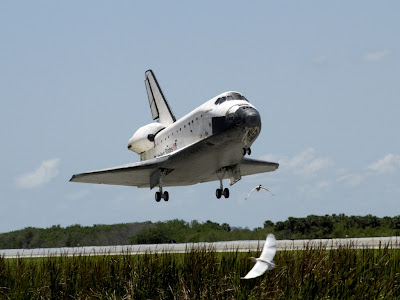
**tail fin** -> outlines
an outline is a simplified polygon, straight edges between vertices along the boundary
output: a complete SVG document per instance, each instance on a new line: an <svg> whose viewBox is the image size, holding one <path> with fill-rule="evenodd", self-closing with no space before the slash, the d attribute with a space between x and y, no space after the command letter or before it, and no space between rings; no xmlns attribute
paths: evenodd
<svg viewBox="0 0 400 300"><path fill-rule="evenodd" d="M158 119L158 122L166 126L170 125L176 121L175 117L162 91L152 70L145 71L145 84L148 96L151 111L153 119L154 120Z"/></svg>

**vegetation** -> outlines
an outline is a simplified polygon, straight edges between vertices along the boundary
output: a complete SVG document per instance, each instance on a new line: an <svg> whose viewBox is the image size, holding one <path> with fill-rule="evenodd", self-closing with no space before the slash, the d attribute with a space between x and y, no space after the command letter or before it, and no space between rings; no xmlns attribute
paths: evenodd
<svg viewBox="0 0 400 300"><path fill-rule="evenodd" d="M181 220L175 220L154 223L150 222L109 225L95 225L91 227L76 225L63 228L58 225L45 229L28 227L22 230L0 234L0 249L21 248L39 248L85 246L123 245L132 244L147 244L175 242L180 243L225 241L234 240L247 240L264 239L268 233L274 233L277 239L341 238L348 237L391 236L400 236L400 216L380 218L372 215L362 216L347 216L343 214L335 215L320 216L312 215L303 218L289 217L286 221L274 223L268 220L264 222L264 226L252 230L245 228L233 228L227 223L220 224L209 221L202 223L195 221L188 222Z"/></svg>
<svg viewBox="0 0 400 300"><path fill-rule="evenodd" d="M343 214L336 215L334 214L330 216L329 215L321 216L310 215L305 218L296 218L290 217L284 222L277 222L274 226L274 230L276 233L278 239L288 239L333 238L356 237L390 236L400 236L400 216L380 218L372 215L362 216L347 216Z"/></svg>
<svg viewBox="0 0 400 300"><path fill-rule="evenodd" d="M245 275L252 266L249 256L258 256L261 252L253 253L218 253L212 249L193 249L183 254L149 254L142 255L53 257L37 259L5 259L0 256L0 299L7 299L366 299L400 299L400 251L389 248L358 250L347 247L330 250L322 247L312 248L301 251L278 251L275 257L276 268L255 279L242 281L240 277Z"/></svg>
<svg viewBox="0 0 400 300"><path fill-rule="evenodd" d="M21 230L0 234L0 249L20 249L63 247L86 246L121 245L130 244L130 237L140 231L152 226L152 222L144 222L142 223L119 224L111 225L102 225L86 226L74 225L64 228L59 225L54 226L45 229L29 227Z"/></svg>

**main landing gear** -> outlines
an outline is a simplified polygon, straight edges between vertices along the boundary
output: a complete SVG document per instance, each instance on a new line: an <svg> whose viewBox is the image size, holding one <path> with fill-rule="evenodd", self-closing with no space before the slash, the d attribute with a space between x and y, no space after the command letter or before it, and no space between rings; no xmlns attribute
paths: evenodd
<svg viewBox="0 0 400 300"><path fill-rule="evenodd" d="M224 189L220 188L216 190L216 195L217 199L220 199L222 195L226 198L229 198L230 193L228 188L226 188Z"/></svg>
<svg viewBox="0 0 400 300"><path fill-rule="evenodd" d="M169 199L169 194L166 190L163 194L162 189L161 187L160 190L160 191L155 193L155 200L158 202L160 202L161 199L164 199L164 201L168 201Z"/></svg>
<svg viewBox="0 0 400 300"><path fill-rule="evenodd" d="M162 198L164 201L168 201L169 199L169 193L166 191L163 192L163 188L162 187L164 178L170 171L166 169L161 169L152 174L151 180L154 180L154 184L152 187L157 185L156 181L157 182L158 180L159 191L155 193L155 200L158 202L160 202ZM154 174L154 178L153 176Z"/></svg>
<svg viewBox="0 0 400 300"><path fill-rule="evenodd" d="M229 189L227 188L224 189L223 187L223 183L222 181L225 175L226 169L227 168L223 168L215 173L217 174L217 175L220 182L220 188L216 189L216 198L219 199L220 199L222 195L226 198L229 198L230 194Z"/></svg>

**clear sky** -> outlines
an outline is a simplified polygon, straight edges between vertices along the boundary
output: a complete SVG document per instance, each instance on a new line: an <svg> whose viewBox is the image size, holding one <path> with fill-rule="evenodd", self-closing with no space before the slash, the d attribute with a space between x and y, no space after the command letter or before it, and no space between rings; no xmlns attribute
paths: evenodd
<svg viewBox="0 0 400 300"><path fill-rule="evenodd" d="M400 17L400 1L252 1L198 1L194 3L185 1L0 1L0 128L1 132L0 199L0 233L31 226L42 227L77 224L88 225L176 219L225 222L231 225L252 228L262 226L265 220L282 221L290 216L303 217L312 214L334 214L392 216L400 214ZM209 99L224 91L235 90L244 94L259 110L262 118L262 132L252 147L252 157L279 162L281 167L275 172L246 177L230 188L231 198L215 199L216 182L185 187L168 188L171 201L155 203L153 190L130 187L92 185L68 182L72 174L139 161L139 156L126 149L128 140L138 128L152 121L144 84L144 73L148 68L154 71L176 117L181 117ZM276 196L261 191L244 200L250 190L259 183L268 187Z"/></svg>

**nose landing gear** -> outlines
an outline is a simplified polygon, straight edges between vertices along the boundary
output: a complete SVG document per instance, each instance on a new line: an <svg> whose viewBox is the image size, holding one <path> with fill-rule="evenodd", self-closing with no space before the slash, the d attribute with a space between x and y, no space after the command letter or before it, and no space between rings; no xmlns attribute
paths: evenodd
<svg viewBox="0 0 400 300"><path fill-rule="evenodd" d="M244 155L248 154L246 155L251 155L251 148L246 146L243 148L242 149L242 154Z"/></svg>
<svg viewBox="0 0 400 300"><path fill-rule="evenodd" d="M242 148L242 152L243 156L247 154L247 155L251 155L251 148L248 146L250 142L255 140L260 131L260 127L256 126L257 127L250 128L246 127L244 135L242 139L242 140L244 147Z"/></svg>

